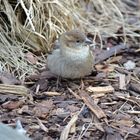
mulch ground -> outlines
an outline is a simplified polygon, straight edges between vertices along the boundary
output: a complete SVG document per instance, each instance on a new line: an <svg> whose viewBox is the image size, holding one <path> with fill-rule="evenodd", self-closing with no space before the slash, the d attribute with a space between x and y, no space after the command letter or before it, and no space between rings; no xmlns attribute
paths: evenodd
<svg viewBox="0 0 140 140"><path fill-rule="evenodd" d="M18 91L14 94L15 90L11 93L4 91L0 88L1 93L0 98L0 121L14 127L17 120L20 120L29 137L30 137L34 140L54 140L58 139L63 140L67 139L72 140L120 140L124 139L131 140L140 140L140 69L140 55L139 46L135 45L127 47L114 55L111 50L115 47L117 48L118 46L109 45L110 49L102 51L97 49L98 54L107 54L107 56L103 58L96 56L96 64L91 75L81 79L74 80L58 78L50 74L48 71L44 70L37 75L33 75L27 78L23 84L28 89L27 94L23 95L24 94L19 95ZM17 86L18 81L14 80L15 78L6 74L1 75L1 80L4 85L8 84ZM105 52L110 52L109 55Z"/></svg>

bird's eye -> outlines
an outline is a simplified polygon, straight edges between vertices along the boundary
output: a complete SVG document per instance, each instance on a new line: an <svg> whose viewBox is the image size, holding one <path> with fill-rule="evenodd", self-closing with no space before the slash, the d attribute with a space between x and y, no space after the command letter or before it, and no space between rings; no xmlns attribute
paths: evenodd
<svg viewBox="0 0 140 140"><path fill-rule="evenodd" d="M81 41L78 40L75 42L79 43Z"/></svg>

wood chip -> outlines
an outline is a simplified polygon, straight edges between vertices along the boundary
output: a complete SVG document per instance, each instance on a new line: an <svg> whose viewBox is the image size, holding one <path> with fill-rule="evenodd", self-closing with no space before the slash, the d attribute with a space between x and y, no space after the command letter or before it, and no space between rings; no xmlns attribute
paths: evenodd
<svg viewBox="0 0 140 140"><path fill-rule="evenodd" d="M123 99L125 100L136 104L140 107L140 99L137 99L130 96L126 96L123 94L117 94L117 91L115 94L118 98Z"/></svg>
<svg viewBox="0 0 140 140"><path fill-rule="evenodd" d="M76 94L78 93L76 93L69 88L68 87L69 92L75 96L75 98L80 100L81 99L79 95Z"/></svg>
<svg viewBox="0 0 140 140"><path fill-rule="evenodd" d="M108 58L109 58L114 55L116 54L120 54L119 53L124 51L124 49L128 48L128 46L123 44L119 44L121 45L116 45L116 46L111 48L109 51L105 51L100 54L95 56L95 64L99 64L98 63L103 61L107 59Z"/></svg>
<svg viewBox="0 0 140 140"><path fill-rule="evenodd" d="M96 104L95 103L93 99L87 94L83 92L81 93L81 97L84 102L90 109L97 117L99 119L106 118L106 116L102 109Z"/></svg>
<svg viewBox="0 0 140 140"><path fill-rule="evenodd" d="M90 96L94 99L102 97L106 96L105 95L104 93L99 93L101 94L93 94Z"/></svg>
<svg viewBox="0 0 140 140"><path fill-rule="evenodd" d="M38 123L40 127L43 131L48 132L48 129L42 122L38 117L37 119Z"/></svg>
<svg viewBox="0 0 140 140"><path fill-rule="evenodd" d="M134 125L133 121L131 120L122 119L120 120L115 120L115 122L112 122L111 125L118 126L125 126L130 127Z"/></svg>
<svg viewBox="0 0 140 140"><path fill-rule="evenodd" d="M132 114L140 114L140 111L136 111L132 110L133 111L127 111L127 113Z"/></svg>
<svg viewBox="0 0 140 140"><path fill-rule="evenodd" d="M129 85L129 89L134 91L140 94L140 84L134 83L130 83Z"/></svg>
<svg viewBox="0 0 140 140"><path fill-rule="evenodd" d="M100 123L99 119L96 117L93 118L93 119L95 127L99 130L103 132L104 132L104 127L103 129L102 123Z"/></svg>
<svg viewBox="0 0 140 140"><path fill-rule="evenodd" d="M87 91L99 94L102 93L109 93L114 92L114 88L110 85L110 86L97 87L93 87L91 86L86 89Z"/></svg>
<svg viewBox="0 0 140 140"><path fill-rule="evenodd" d="M126 79L125 74L119 74L119 89L124 90L126 90L126 83L125 79L125 77Z"/></svg>
<svg viewBox="0 0 140 140"><path fill-rule="evenodd" d="M60 140L67 140L69 132L71 131L71 127L73 127L76 122L78 118L78 115L80 114L76 113L71 119L67 125L62 132L60 138Z"/></svg>
<svg viewBox="0 0 140 140"><path fill-rule="evenodd" d="M61 94L62 93L54 92L44 92L41 94L46 94L48 96L60 96Z"/></svg>

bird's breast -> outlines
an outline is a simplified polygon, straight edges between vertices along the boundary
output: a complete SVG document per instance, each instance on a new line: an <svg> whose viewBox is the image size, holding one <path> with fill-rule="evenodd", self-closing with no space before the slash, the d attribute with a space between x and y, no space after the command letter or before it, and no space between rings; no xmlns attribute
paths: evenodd
<svg viewBox="0 0 140 140"><path fill-rule="evenodd" d="M49 68L51 72L62 77L74 79L75 78L85 77L84 76L89 74L92 70L93 60L93 56L91 51L87 48L86 49L82 49L77 51L68 50L68 49L64 51L64 52L58 49L53 52L52 55L49 55L47 61L48 59L47 65L48 63L48 68Z"/></svg>
<svg viewBox="0 0 140 140"><path fill-rule="evenodd" d="M78 50L69 48L66 48L64 51L64 48L61 52L61 55L66 58L68 59L66 60L73 61L83 61L88 58L90 52L89 51L89 47L85 47L87 48L82 48Z"/></svg>

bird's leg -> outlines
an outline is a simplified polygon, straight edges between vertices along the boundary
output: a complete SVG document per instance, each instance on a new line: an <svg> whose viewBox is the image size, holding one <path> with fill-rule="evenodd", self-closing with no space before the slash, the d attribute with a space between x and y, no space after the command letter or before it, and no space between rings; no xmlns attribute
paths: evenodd
<svg viewBox="0 0 140 140"><path fill-rule="evenodd" d="M84 84L82 77L81 79L81 83L80 84L81 90L83 90L85 85Z"/></svg>
<svg viewBox="0 0 140 140"><path fill-rule="evenodd" d="M61 77L59 75L57 78L56 85L57 90L59 88L60 80L61 82Z"/></svg>

